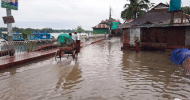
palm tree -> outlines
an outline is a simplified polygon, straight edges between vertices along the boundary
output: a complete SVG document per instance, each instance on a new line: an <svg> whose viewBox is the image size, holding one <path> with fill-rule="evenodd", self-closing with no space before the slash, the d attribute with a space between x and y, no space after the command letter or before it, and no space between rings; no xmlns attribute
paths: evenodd
<svg viewBox="0 0 190 100"><path fill-rule="evenodd" d="M123 12L122 10L121 17L121 18L130 19L134 19L138 16L136 15L141 15L145 12L152 6L154 5L154 3L150 3L150 1L148 0L129 0L130 2L130 4L125 4L124 6L125 10Z"/></svg>

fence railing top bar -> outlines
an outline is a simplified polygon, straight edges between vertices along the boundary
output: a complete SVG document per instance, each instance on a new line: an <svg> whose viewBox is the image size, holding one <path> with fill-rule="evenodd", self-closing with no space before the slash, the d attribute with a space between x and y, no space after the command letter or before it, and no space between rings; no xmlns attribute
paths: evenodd
<svg viewBox="0 0 190 100"><path fill-rule="evenodd" d="M47 39L45 40L36 40L22 41L14 41L6 42L3 44L15 45L13 44L18 44L29 43L42 42L56 42L56 39Z"/></svg>

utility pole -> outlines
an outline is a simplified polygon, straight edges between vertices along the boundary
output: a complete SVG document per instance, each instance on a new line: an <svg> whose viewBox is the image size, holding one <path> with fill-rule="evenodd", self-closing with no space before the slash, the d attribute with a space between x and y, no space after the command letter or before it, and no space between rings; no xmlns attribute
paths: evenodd
<svg viewBox="0 0 190 100"><path fill-rule="evenodd" d="M110 6L110 11L108 23L109 27L109 36L111 33L111 27L112 23L111 12L111 8Z"/></svg>
<svg viewBox="0 0 190 100"><path fill-rule="evenodd" d="M12 31L13 33L12 27L12 23L8 23L7 25L8 37L8 41L13 41L13 34ZM6 10L7 16L11 16L11 9L10 8L6 8Z"/></svg>
<svg viewBox="0 0 190 100"><path fill-rule="evenodd" d="M11 9L18 10L18 0L1 0L1 6L2 8L6 8L6 12L7 16L5 17L3 17L4 23L7 24L8 39L8 41L13 41L13 32L12 23L14 23L14 19L12 15L11 17Z"/></svg>

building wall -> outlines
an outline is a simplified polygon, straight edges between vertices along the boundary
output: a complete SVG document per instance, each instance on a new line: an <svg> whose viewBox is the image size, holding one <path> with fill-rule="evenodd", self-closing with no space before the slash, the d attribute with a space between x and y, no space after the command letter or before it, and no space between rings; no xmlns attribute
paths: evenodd
<svg viewBox="0 0 190 100"><path fill-rule="evenodd" d="M185 46L190 46L190 27L186 27L186 35Z"/></svg>
<svg viewBox="0 0 190 100"><path fill-rule="evenodd" d="M159 27L157 28L142 28L141 31L141 42L150 43L167 43L167 46L185 46L185 40L186 42L188 39L187 40L184 38L187 37L187 38L189 37L185 36L186 33L186 27ZM189 31L190 33L190 30Z"/></svg>
<svg viewBox="0 0 190 100"><path fill-rule="evenodd" d="M167 30L167 46L185 46L185 39L186 35L185 37L186 33L186 27L168 27Z"/></svg>
<svg viewBox="0 0 190 100"><path fill-rule="evenodd" d="M141 40L142 42L155 43L167 43L167 29L165 28L141 28Z"/></svg>
<svg viewBox="0 0 190 100"><path fill-rule="evenodd" d="M93 29L93 33L96 34L103 34L108 33L108 29L104 28L96 28L98 29Z"/></svg>
<svg viewBox="0 0 190 100"><path fill-rule="evenodd" d="M130 29L123 29L123 46L129 46L130 45L129 41L130 43Z"/></svg>
<svg viewBox="0 0 190 100"><path fill-rule="evenodd" d="M135 46L135 41L138 36L140 39L140 28L131 28L130 31L130 46Z"/></svg>
<svg viewBox="0 0 190 100"><path fill-rule="evenodd" d="M190 46L190 27L156 27L152 28L137 28L123 29L123 42L124 46L129 46L127 45L134 46L135 46L134 40L135 42L136 37L138 37L140 38L142 43L162 43L166 44L166 46L176 47L179 46Z"/></svg>

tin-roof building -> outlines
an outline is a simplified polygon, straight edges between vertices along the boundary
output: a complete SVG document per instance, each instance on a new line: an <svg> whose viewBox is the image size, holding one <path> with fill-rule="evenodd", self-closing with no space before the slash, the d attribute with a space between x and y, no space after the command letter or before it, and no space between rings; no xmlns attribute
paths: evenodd
<svg viewBox="0 0 190 100"><path fill-rule="evenodd" d="M163 48L164 50L170 48L179 48L186 47L190 46L190 25L189 21L190 15L188 15L179 11L174 13L174 20L172 25L171 22L171 13L169 13L169 6L165 4L161 3L159 4L149 11L138 17L129 23L125 23L120 26L120 27L123 31L123 43L124 47L135 46L135 45L134 41L136 37L140 37L141 43L141 47L145 49L149 48L153 48L158 49Z"/></svg>
<svg viewBox="0 0 190 100"><path fill-rule="evenodd" d="M104 24L99 24L93 27L93 33L96 34L103 34L108 33L109 27L108 25Z"/></svg>
<svg viewBox="0 0 190 100"><path fill-rule="evenodd" d="M110 28L110 26L108 26L108 20L102 20L101 23L100 23L97 25L91 28L93 28L93 33L96 34L103 34L108 33L108 32ZM115 30L119 27L120 23L121 24L119 20L112 19L112 24L111 29L113 33L114 31Z"/></svg>

